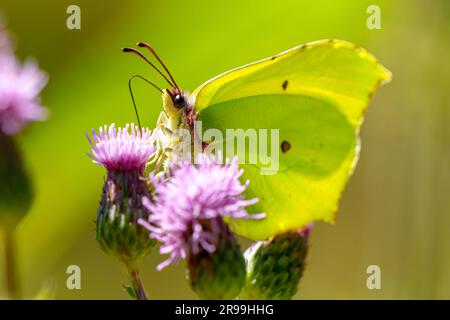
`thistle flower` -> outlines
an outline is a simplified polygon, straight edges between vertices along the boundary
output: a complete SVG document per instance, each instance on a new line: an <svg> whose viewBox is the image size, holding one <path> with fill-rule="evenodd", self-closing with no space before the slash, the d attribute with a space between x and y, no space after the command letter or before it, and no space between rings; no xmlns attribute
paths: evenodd
<svg viewBox="0 0 450 320"><path fill-rule="evenodd" d="M92 148L92 155L87 155L92 158L94 163L105 167L108 172L117 171L134 171L143 172L147 163L155 151L154 138L150 130L145 128L141 130L133 124L128 124L123 128L117 128L113 124L109 126L100 127L98 134L92 129L92 140L87 136Z"/></svg>
<svg viewBox="0 0 450 320"><path fill-rule="evenodd" d="M257 242L248 249L244 255L246 259L247 267L246 283L240 295L240 299L253 300L257 299L260 300L282 300L291 299L297 291L298 284L303 274L308 247L308 240L313 224L311 223L304 228L298 231L291 231L278 235L267 241L261 241Z"/></svg>
<svg viewBox="0 0 450 320"><path fill-rule="evenodd" d="M186 258L189 253L197 254L202 249L213 253L216 248L218 237L216 232L218 228L217 224L223 217L236 218L260 218L264 215L250 215L245 211L246 207L256 203L258 199L243 200L243 194L249 182L242 184L239 179L243 172L238 167L236 157L231 162L227 160L225 164L221 164L217 157L200 155L195 158L195 165L179 159L170 167L169 179L150 177L156 192L152 203L147 197L143 199L144 205L153 213L147 220L138 221L151 232L151 237L156 239L162 243L161 254L170 254L169 258L158 266L158 271L182 258ZM211 228L205 228L205 221L210 222Z"/></svg>
<svg viewBox="0 0 450 320"><path fill-rule="evenodd" d="M29 122L46 119L46 110L41 106L39 96L41 91L46 84L48 80L47 76L40 70L34 62L28 61L21 66L13 55L7 54L0 54L0 130L3 134L10 135L15 135Z"/></svg>
<svg viewBox="0 0 450 320"><path fill-rule="evenodd" d="M20 153L12 136L20 131L25 124L32 121L44 118L45 113L39 102L39 96L40 92L47 82L47 78L43 72L39 70L34 63L28 62L21 66L14 56L5 27L0 22L0 176L1 180L0 189L0 225L10 233L28 211L32 198L31 183L22 162Z"/></svg>
<svg viewBox="0 0 450 320"><path fill-rule="evenodd" d="M160 248L160 254L169 254L169 258L158 266L158 271L183 258L187 259L188 271L188 277L191 287L203 298L213 299L224 298L234 298L241 290L245 275L245 267L244 260L237 243L233 235L225 223L223 218L261 218L263 214L249 215L244 208L257 202L257 199L244 200L243 194L249 182L242 184L239 179L244 171L239 170L236 157L231 161L221 162L218 157L199 155L195 158L195 164L179 160L172 164L166 176L161 178L151 177L155 190L153 202L144 197L144 204L152 213L147 220L138 220L141 224L151 232L149 236L163 243Z"/></svg>
<svg viewBox="0 0 450 320"><path fill-rule="evenodd" d="M32 199L32 188L30 180L23 164L20 152L15 143L13 135L17 133L29 122L43 119L45 114L44 109L40 106L39 99L40 92L47 82L47 78L43 72L39 70L34 63L28 62L21 66L15 57L4 27L0 24L0 227L5 231L5 249L7 281L6 285L10 298L18 298L18 276L16 272L16 242L14 236L14 231L17 225L28 212Z"/></svg>
<svg viewBox="0 0 450 320"><path fill-rule="evenodd" d="M137 224L139 218L148 216L149 212L142 204L142 197L149 196L150 192L147 183L143 177L146 164L155 152L154 139L150 130L146 129L141 130L133 124L117 129L114 124L106 126L100 128L98 133L92 130L92 139L87 136L92 148L92 154L88 154L92 159L94 163L106 167L107 175L103 188L102 196L98 210L96 223L97 239L102 249L107 253L117 258L126 265L135 265L140 258L148 254L156 242L149 238Z"/></svg>

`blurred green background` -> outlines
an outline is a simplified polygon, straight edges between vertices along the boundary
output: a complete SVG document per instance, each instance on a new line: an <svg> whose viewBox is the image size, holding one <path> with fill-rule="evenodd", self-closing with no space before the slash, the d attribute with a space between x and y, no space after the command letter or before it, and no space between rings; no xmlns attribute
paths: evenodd
<svg viewBox="0 0 450 320"><path fill-rule="evenodd" d="M84 134L94 127L113 122L121 125L135 120L127 85L129 75L138 73L156 81L161 80L149 67L135 57L122 54L119 49L139 41L148 41L157 49L183 88L192 90L206 80L224 71L279 52L299 44L324 38L340 38L355 42L371 51L394 73L393 82L380 90L369 109L362 131L362 151L359 164L344 194L335 225L318 224L313 232L307 268L296 297L301 299L318 298L342 299L419 298L450 298L450 139L450 92L448 88L450 70L448 55L450 48L450 2L445 0L413 1L404 0L390 1L364 0L342 1L327 0L307 1L294 0L274 1L135 1L77 0L1 1L0 8L12 32L19 57L33 56L50 76L50 82L43 94L43 101L52 113L49 121L33 125L18 139L34 181L35 199L31 211L18 229L20 268L25 295L32 297L46 280L54 282L57 299L128 298L120 286L127 281L123 270L99 249L95 241L94 220L104 174L103 168L93 165L85 154L90 149ZM155 252L142 265L143 278L151 298L196 298L185 282L183 264L157 272L154 265L164 258ZM161 108L159 93L136 81L135 93L142 120L152 127ZM81 290L66 290L66 267L72 263L82 267ZM382 290L368 290L366 286L366 267L373 264L381 266ZM367 8L371 3L381 6L382 30L369 30L366 26ZM66 25L66 7L77 3L81 8L81 30L67 30Z"/></svg>

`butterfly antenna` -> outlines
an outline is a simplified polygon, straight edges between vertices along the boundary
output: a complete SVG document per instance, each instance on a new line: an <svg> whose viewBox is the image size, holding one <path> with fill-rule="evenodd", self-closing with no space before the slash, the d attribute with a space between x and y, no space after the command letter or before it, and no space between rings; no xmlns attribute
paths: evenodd
<svg viewBox="0 0 450 320"><path fill-rule="evenodd" d="M133 104L137 119L140 130L141 128L142 130L140 120L137 108L132 90L132 88L131 83L133 79L138 78L145 81L146 82L155 88L160 92L163 93L163 91L157 86L153 83L141 76L136 74L134 74L129 78L128 83L129 89Z"/></svg>
<svg viewBox="0 0 450 320"><path fill-rule="evenodd" d="M137 43L137 46L148 49L152 54L159 62L165 70L174 84L174 87L178 89L179 91L179 88L170 72L159 56L157 54L153 48L148 44L144 42L141 42Z"/></svg>
<svg viewBox="0 0 450 320"><path fill-rule="evenodd" d="M128 53L132 53L136 55L141 58L154 68L173 88L174 85L161 71L140 52L133 48L125 47L127 48L122 48L122 51Z"/></svg>

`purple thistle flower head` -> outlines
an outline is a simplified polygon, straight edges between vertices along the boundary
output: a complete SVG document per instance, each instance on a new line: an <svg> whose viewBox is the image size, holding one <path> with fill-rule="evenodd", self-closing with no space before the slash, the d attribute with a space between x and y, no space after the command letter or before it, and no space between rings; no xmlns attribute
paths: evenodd
<svg viewBox="0 0 450 320"><path fill-rule="evenodd" d="M172 164L166 177L158 178L150 176L155 189L155 195L152 202L147 198L143 199L144 205L152 212L147 221L142 219L138 222L151 232L150 236L162 243L160 250L160 254L170 254L169 258L158 266L158 271L182 258L186 258L188 254L197 254L201 249L211 253L215 251L219 234L222 230L223 217L238 218L262 218L264 214L249 215L244 208L256 203L258 199L243 200L243 194L249 182L242 184L239 179L244 172L238 168L237 158L221 163L220 157L208 156L200 154L195 159L195 164L179 160Z"/></svg>
<svg viewBox="0 0 450 320"><path fill-rule="evenodd" d="M38 120L44 120L46 117L46 110L41 106L39 96L41 91L48 81L46 74L42 72L34 62L28 61L21 65L11 53L2 53L0 55L0 131L7 135L13 135L19 132L27 123Z"/></svg>
<svg viewBox="0 0 450 320"><path fill-rule="evenodd" d="M144 170L147 163L154 154L155 150L155 139L150 130L146 128L141 129L133 124L127 124L122 128L116 128L114 123L109 126L100 127L98 134L92 129L92 139L86 134L87 138L91 145L91 149L92 155L88 154L95 164L103 166L109 171L124 171L135 170L141 172Z"/></svg>

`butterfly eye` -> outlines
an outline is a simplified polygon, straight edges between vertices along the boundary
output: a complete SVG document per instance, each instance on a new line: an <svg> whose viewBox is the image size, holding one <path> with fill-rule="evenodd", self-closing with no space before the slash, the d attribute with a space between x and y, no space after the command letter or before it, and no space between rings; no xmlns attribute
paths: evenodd
<svg viewBox="0 0 450 320"><path fill-rule="evenodd" d="M175 94L174 100L174 104L176 108L180 109L184 107L185 107L185 99L183 95L177 94L176 96Z"/></svg>

